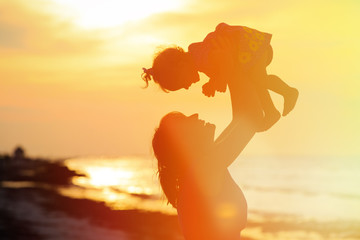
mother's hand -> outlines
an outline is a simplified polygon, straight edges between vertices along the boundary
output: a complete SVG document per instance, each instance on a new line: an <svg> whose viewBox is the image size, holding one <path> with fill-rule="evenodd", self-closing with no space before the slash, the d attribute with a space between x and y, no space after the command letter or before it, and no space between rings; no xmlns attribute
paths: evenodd
<svg viewBox="0 0 360 240"><path fill-rule="evenodd" d="M238 120L239 118L243 121L246 120L249 127L253 126L254 128L258 129L262 122L263 118L263 112L256 90L249 73L240 71L234 70L229 78L228 83L229 88L231 97L232 108L232 112L233 120Z"/></svg>
<svg viewBox="0 0 360 240"><path fill-rule="evenodd" d="M231 122L215 141L215 146L211 153L216 164L212 166L216 169L225 169L233 162L246 146L255 134L260 125L263 118L263 113L254 87L246 75L244 75L245 79L239 79L241 73L234 72L233 78L228 81L231 97L233 117ZM242 73L240 77L244 77Z"/></svg>

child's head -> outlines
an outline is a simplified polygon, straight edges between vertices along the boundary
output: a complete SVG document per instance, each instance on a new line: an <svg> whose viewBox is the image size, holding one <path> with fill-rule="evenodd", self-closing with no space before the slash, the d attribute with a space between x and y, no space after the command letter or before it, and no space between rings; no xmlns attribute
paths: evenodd
<svg viewBox="0 0 360 240"><path fill-rule="evenodd" d="M199 81L199 75L192 60L191 56L187 53L180 47L176 47L167 48L159 52L154 58L152 68L148 69L143 68L144 72L142 75L143 80L145 81L148 87L148 82L152 79L159 84L161 88L165 91L174 91L178 90L182 88L188 89L192 83Z"/></svg>

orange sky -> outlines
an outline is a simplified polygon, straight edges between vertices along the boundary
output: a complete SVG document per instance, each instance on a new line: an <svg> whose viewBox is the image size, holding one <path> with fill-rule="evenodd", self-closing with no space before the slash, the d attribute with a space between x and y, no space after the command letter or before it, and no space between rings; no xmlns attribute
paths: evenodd
<svg viewBox="0 0 360 240"><path fill-rule="evenodd" d="M157 46L165 44L177 44L185 48L192 42L200 41L221 22L237 25L244 25L273 34L274 58L268 72L276 74L301 91L299 101L294 111L266 133L258 134L245 150L245 154L268 155L360 155L360 94L360 71L358 65L360 34L358 30L360 4L357 0L313 1L237 1L193 0L179 1L150 1L131 1L133 5L126 4L121 1L96 1L42 0L0 0L0 152L11 152L16 145L20 144L33 156L120 155L149 154L151 137L160 118L169 111L176 110L189 114L199 112L200 117L216 124L218 133L230 121L230 105L228 93L209 99L201 95L201 84L208 80L202 75L202 82L187 90L166 94L152 84L146 90L140 76L142 67L150 67L152 58ZM281 99L274 95L274 99L281 111Z"/></svg>

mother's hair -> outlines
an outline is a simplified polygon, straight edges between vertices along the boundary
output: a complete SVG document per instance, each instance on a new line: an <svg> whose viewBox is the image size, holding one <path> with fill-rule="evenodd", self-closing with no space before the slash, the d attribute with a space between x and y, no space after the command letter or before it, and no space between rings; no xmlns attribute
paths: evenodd
<svg viewBox="0 0 360 240"><path fill-rule="evenodd" d="M198 156L201 152L202 141L201 136L197 136L186 124L187 117L183 114L179 112L170 112L161 119L159 126L155 131L152 142L153 151L158 162L158 175L161 186L169 203L175 208L177 208L177 200L179 188L179 179L180 175L187 166L187 163Z"/></svg>
<svg viewBox="0 0 360 240"><path fill-rule="evenodd" d="M153 150L158 162L158 175L160 182L162 188L166 196L168 201L173 207L177 208L177 198L179 187L180 161L180 157L178 152L179 147L176 147L176 142L173 131L175 130L174 122L178 119L182 117L182 114L177 112L171 112L164 116L161 120L159 126L155 131L153 138L152 143Z"/></svg>

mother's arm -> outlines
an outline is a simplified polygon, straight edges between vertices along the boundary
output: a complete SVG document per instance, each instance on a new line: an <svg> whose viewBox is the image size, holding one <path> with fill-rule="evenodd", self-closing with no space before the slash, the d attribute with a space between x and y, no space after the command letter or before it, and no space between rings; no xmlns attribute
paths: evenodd
<svg viewBox="0 0 360 240"><path fill-rule="evenodd" d="M215 141L215 146L213 149L212 154L214 161L216 167L227 167L235 160L255 134L262 119L263 115L261 107L253 85L252 86L251 81L241 74L241 79L239 73L232 76L228 83L231 97L232 109L232 120L229 124Z"/></svg>

